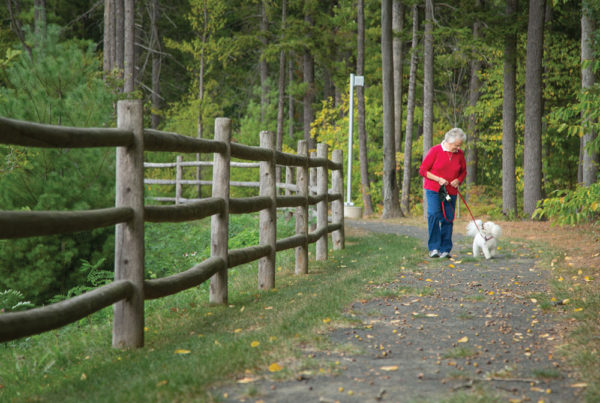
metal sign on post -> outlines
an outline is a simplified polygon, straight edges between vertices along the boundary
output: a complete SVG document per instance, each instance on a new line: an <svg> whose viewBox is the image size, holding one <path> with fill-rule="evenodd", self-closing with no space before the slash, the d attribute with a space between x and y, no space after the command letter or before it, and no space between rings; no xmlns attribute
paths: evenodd
<svg viewBox="0 0 600 403"><path fill-rule="evenodd" d="M345 205L349 206L353 206L351 198L351 184L352 162L352 150L353 128L353 90L354 86L364 86L364 76L356 76L351 73L350 76L350 84L349 107L349 120L348 143L348 162L347 185L347 192L346 201Z"/></svg>

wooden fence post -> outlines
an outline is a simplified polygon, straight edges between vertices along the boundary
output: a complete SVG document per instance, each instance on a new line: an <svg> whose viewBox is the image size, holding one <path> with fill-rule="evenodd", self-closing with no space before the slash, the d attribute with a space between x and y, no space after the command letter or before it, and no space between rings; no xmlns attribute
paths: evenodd
<svg viewBox="0 0 600 403"><path fill-rule="evenodd" d="M133 209L134 214L132 220L125 223L117 224L115 230L115 280L128 280L133 284L134 290L133 295L128 299L120 301L114 304L113 333L112 346L116 348L129 348L142 347L144 343L144 292L143 288L144 274L144 187L143 180L144 176L143 159L143 115L142 102L138 100L119 100L117 107L117 128L133 131L134 141L130 147L117 147L116 158L116 207L128 207Z"/></svg>
<svg viewBox="0 0 600 403"><path fill-rule="evenodd" d="M298 196L303 196L307 199L309 194L308 185L309 176L307 144L306 140L302 140L298 142L297 150L298 148L297 154L307 158L306 162L304 166L297 167L297 174L296 183ZM308 235L308 198L305 204L296 208L296 234L306 236ZM308 273L308 244L307 240L303 245L296 248L295 274L304 274Z"/></svg>
<svg viewBox="0 0 600 403"><path fill-rule="evenodd" d="M226 304L228 300L228 287L227 283L228 279L227 271L228 263L228 233L229 211L230 175L230 152L231 130L231 120L227 118L217 118L215 121L215 127L214 140L226 143L226 152L222 154L218 153L214 153L212 189L212 197L217 197L225 200L225 206L222 214L216 214L211 217L211 257L221 257L226 263L225 268L214 274L211 278L210 283L209 302L213 304Z"/></svg>
<svg viewBox="0 0 600 403"><path fill-rule="evenodd" d="M182 156L177 154L176 161L176 199L175 203L180 204L181 195L182 187L181 181L183 176L183 167L181 166L182 160Z"/></svg>
<svg viewBox="0 0 600 403"><path fill-rule="evenodd" d="M342 198L332 202L332 222L336 224L341 224L341 228L332 233L333 250L345 249L344 219L343 206L343 169L336 169L332 171L332 192L342 196ZM343 153L341 149L332 150L332 161L337 164L343 165Z"/></svg>
<svg viewBox="0 0 600 403"><path fill-rule="evenodd" d="M328 166L321 166L317 168L317 190L318 196L325 196L323 200L317 203L317 230L328 227ZM327 231L316 241L316 260L327 260L328 256L328 232ZM327 159L328 157L328 145L324 143L319 143L317 146L317 157Z"/></svg>
<svg viewBox="0 0 600 403"><path fill-rule="evenodd" d="M315 195L319 192L316 191L317 183L317 168L309 168L309 195ZM308 214L308 219L310 223L311 218L315 218L316 215L314 207L309 207ZM314 220L309 227L309 231L315 231L317 227ZM314 150L309 153L310 159L314 159L317 157L317 153Z"/></svg>
<svg viewBox="0 0 600 403"><path fill-rule="evenodd" d="M260 181L259 190L260 196L266 196L271 198L273 202L270 208L264 209L260 211L260 222L259 243L262 245L270 245L272 248L271 253L258 261L258 285L259 289L270 289L275 287L276 238L276 199L275 168L275 154L273 153L270 161L260 161ZM266 131L260 131L260 147L266 149L274 150L274 137L272 132Z"/></svg>

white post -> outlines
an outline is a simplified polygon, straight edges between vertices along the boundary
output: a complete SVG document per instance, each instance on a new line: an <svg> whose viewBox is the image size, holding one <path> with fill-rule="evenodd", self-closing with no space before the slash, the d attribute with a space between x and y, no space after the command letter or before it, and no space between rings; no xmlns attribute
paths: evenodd
<svg viewBox="0 0 600 403"><path fill-rule="evenodd" d="M350 73L350 82L349 105L349 120L348 143L348 160L347 167L348 165L347 176L347 186L346 205L353 206L351 199L351 189L352 155L353 126L353 96L354 78L354 74Z"/></svg>

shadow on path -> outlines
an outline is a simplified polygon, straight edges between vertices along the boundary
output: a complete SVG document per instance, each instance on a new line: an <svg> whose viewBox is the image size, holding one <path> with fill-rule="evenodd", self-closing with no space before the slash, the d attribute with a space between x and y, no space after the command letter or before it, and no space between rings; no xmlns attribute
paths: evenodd
<svg viewBox="0 0 600 403"><path fill-rule="evenodd" d="M334 351L302 351L303 356L316 362L320 371L298 372L293 380L275 380L266 375L248 385L239 383L220 388L216 395L223 402L427 402L449 401L572 402L581 401L579 389L570 386L576 382L553 354L565 326L552 314L541 310L535 298L536 294L548 293L548 273L535 267L536 252L521 242L504 240L500 256L490 260L472 258L468 253L471 249L470 240L456 233L454 251L456 259L431 259L415 268L403 268L393 282L376 286L379 295L391 295L387 298L357 301L350 306L346 314L361 324L351 327L335 328L327 335L335 347ZM347 221L346 226L380 232L411 236L425 241L426 232L423 228L366 221Z"/></svg>

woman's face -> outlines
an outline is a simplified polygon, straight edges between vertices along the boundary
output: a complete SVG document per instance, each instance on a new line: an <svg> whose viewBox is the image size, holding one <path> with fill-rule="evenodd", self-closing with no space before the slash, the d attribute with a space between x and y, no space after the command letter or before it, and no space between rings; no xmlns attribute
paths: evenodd
<svg viewBox="0 0 600 403"><path fill-rule="evenodd" d="M462 141L458 140L456 140L452 143L447 142L446 145L450 151L451 152L455 152L459 150L462 144Z"/></svg>

